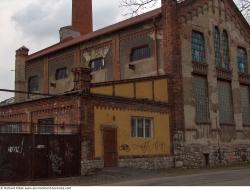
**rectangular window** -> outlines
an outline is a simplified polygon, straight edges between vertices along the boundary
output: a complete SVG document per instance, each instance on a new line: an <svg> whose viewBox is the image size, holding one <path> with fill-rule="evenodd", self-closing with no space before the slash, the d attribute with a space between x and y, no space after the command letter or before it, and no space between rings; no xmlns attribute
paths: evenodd
<svg viewBox="0 0 250 190"><path fill-rule="evenodd" d="M153 137L153 131L152 133L153 127L153 119L151 118L136 117L132 117L131 122L132 126L131 131L131 136L137 138L149 138Z"/></svg>
<svg viewBox="0 0 250 190"><path fill-rule="evenodd" d="M65 66L64 68L60 68L56 70L55 79L57 80L64 79L68 77L68 70Z"/></svg>
<svg viewBox="0 0 250 190"><path fill-rule="evenodd" d="M199 122L209 122L210 118L209 109L209 101L208 94L207 79L203 77L195 76L193 86L194 84L194 95L196 103L196 121Z"/></svg>
<svg viewBox="0 0 250 190"><path fill-rule="evenodd" d="M237 61L239 73L246 74L248 74L248 67L247 54L246 50L243 48L239 47L237 51Z"/></svg>
<svg viewBox="0 0 250 190"><path fill-rule="evenodd" d="M103 69L105 65L104 58L97 58L99 59L95 59L90 61L90 67L92 72L95 72Z"/></svg>
<svg viewBox="0 0 250 190"><path fill-rule="evenodd" d="M247 86L241 85L240 90L241 97L240 95L241 101L241 108L243 123L245 125L250 125L250 109L249 92L249 87Z"/></svg>
<svg viewBox="0 0 250 190"><path fill-rule="evenodd" d="M193 31L192 34L192 58L194 62L203 63L205 62L205 42L203 34L199 32Z"/></svg>
<svg viewBox="0 0 250 190"><path fill-rule="evenodd" d="M233 124L234 120L233 107L232 96L231 83L229 82L222 81L218 81L218 86L219 104L219 109L220 119L220 123L225 124Z"/></svg>
<svg viewBox="0 0 250 190"><path fill-rule="evenodd" d="M53 134L54 132L54 118L48 118L44 119L40 119L38 120L37 133L42 134Z"/></svg>
<svg viewBox="0 0 250 190"><path fill-rule="evenodd" d="M29 76L28 83L28 91L32 93L33 92L38 92L39 88L39 80L38 76L31 76L30 78Z"/></svg>
<svg viewBox="0 0 250 190"><path fill-rule="evenodd" d="M145 46L134 48L132 50L130 58L130 61L136 61L144 59L151 57L150 48L148 45L145 45Z"/></svg>
<svg viewBox="0 0 250 190"><path fill-rule="evenodd" d="M21 133L22 131L22 124L20 123L11 123L9 124L4 124L0 125L0 132L3 133Z"/></svg>

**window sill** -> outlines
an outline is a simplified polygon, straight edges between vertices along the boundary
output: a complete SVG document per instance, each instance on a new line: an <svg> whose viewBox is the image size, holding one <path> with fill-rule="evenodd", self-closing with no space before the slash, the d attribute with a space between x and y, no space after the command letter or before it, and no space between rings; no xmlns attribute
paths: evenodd
<svg viewBox="0 0 250 190"><path fill-rule="evenodd" d="M211 125L211 121L203 121L205 122L196 121L196 124L199 125Z"/></svg>
<svg viewBox="0 0 250 190"><path fill-rule="evenodd" d="M208 74L208 65L205 63L203 63L193 62L193 74L206 75Z"/></svg>
<svg viewBox="0 0 250 190"><path fill-rule="evenodd" d="M235 123L220 123L221 126L235 126Z"/></svg>

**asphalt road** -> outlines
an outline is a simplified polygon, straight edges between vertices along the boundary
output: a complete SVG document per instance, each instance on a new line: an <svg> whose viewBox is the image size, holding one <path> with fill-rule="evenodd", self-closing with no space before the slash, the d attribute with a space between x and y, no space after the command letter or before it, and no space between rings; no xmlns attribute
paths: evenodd
<svg viewBox="0 0 250 190"><path fill-rule="evenodd" d="M159 177L150 179L140 180L132 180L124 182L110 184L106 184L106 185L111 186L250 186L250 169L241 169L237 170L227 170L223 171L211 172L195 174L184 175L172 177Z"/></svg>

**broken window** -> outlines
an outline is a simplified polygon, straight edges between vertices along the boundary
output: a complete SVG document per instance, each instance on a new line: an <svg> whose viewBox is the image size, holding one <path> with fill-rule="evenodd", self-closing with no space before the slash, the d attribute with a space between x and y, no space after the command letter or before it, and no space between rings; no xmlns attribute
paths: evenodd
<svg viewBox="0 0 250 190"><path fill-rule="evenodd" d="M90 61L90 67L92 72L98 71L103 69L105 65L104 58L96 58L98 59L94 59Z"/></svg>
<svg viewBox="0 0 250 190"><path fill-rule="evenodd" d="M225 124L233 124L234 120L233 108L232 95L231 84L230 82L222 81L218 81L218 85L219 103L219 109L220 119L220 123Z"/></svg>
<svg viewBox="0 0 250 190"><path fill-rule="evenodd" d="M248 70L247 63L247 54L245 49L240 47L238 47L237 57L237 61L239 73L243 74L247 74L248 73L247 68Z"/></svg>
<svg viewBox="0 0 250 190"><path fill-rule="evenodd" d="M130 57L130 61L136 61L144 59L151 57L150 48L148 45L145 45L140 47L134 48L132 49Z"/></svg>
<svg viewBox="0 0 250 190"><path fill-rule="evenodd" d="M194 84L194 94L196 105L196 121L201 123L204 122L209 122L210 118L209 109L208 89L207 84L207 79L203 77L197 76L195 76L193 86Z"/></svg>
<svg viewBox="0 0 250 190"><path fill-rule="evenodd" d="M243 123L245 125L250 125L250 109L249 92L249 87L244 85L241 85L240 90L241 97L240 95L241 101L241 108Z"/></svg>
<svg viewBox="0 0 250 190"><path fill-rule="evenodd" d="M194 62L203 63L205 62L205 42L203 34L199 32L193 31L192 34L192 58Z"/></svg>
<svg viewBox="0 0 250 190"><path fill-rule="evenodd" d="M131 122L132 127L131 129L131 133L132 137L141 138L150 138L154 135L152 135L153 125L153 120L152 118L136 117L132 117Z"/></svg>
<svg viewBox="0 0 250 190"><path fill-rule="evenodd" d="M32 92L30 93L34 92L38 92L39 88L39 80L38 76L33 76L29 78L28 83L28 92Z"/></svg>
<svg viewBox="0 0 250 190"><path fill-rule="evenodd" d="M214 46L215 58L215 62L216 66L220 67L222 66L221 63L221 54L220 49L221 51L220 36L220 32L217 26L216 28L215 26L214 31Z"/></svg>
<svg viewBox="0 0 250 190"><path fill-rule="evenodd" d="M64 68L60 68L56 70L55 77L56 80L64 79L68 77L68 70L65 66Z"/></svg>

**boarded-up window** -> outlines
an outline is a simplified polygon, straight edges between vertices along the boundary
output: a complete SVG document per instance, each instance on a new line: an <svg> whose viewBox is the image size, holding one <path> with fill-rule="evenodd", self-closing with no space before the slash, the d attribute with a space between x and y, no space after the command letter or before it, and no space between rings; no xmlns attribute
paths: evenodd
<svg viewBox="0 0 250 190"><path fill-rule="evenodd" d="M234 120L233 108L232 97L231 83L229 82L222 81L218 81L218 85L219 103L219 109L220 119L220 123L225 124L232 124Z"/></svg>
<svg viewBox="0 0 250 190"><path fill-rule="evenodd" d="M205 62L205 40L203 34L199 32L193 31L192 34L192 58L194 62L203 63Z"/></svg>
<svg viewBox="0 0 250 190"><path fill-rule="evenodd" d="M208 122L210 118L209 109L208 91L207 82L206 78L197 76L195 76L194 79L194 95L196 103L196 121L199 122Z"/></svg>
<svg viewBox="0 0 250 190"><path fill-rule="evenodd" d="M249 90L248 86L241 85L243 86L240 87L241 99L241 108L243 120L243 124L246 125L250 125L250 107L249 94Z"/></svg>
<svg viewBox="0 0 250 190"><path fill-rule="evenodd" d="M133 48L131 53L130 60L132 61L136 61L144 59L151 57L150 48L148 45L144 45L146 46L136 47L138 48Z"/></svg>

